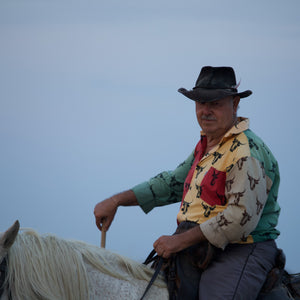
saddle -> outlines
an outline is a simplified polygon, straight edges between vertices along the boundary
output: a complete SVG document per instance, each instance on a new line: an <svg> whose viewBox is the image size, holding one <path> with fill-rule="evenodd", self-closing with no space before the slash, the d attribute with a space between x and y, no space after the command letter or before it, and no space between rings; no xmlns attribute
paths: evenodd
<svg viewBox="0 0 300 300"><path fill-rule="evenodd" d="M171 257L167 259L157 256L155 250L151 252L145 261L144 264L152 263L151 268L155 269L156 271L148 287L150 287L153 282L160 271L163 272L167 285L170 300L187 299L193 300L198 298L199 280L200 282L201 273L207 268L214 257L217 250L214 246L207 241L205 241L192 246L172 255ZM186 221L179 224L174 234L180 234L200 224L190 221ZM148 289L147 287L145 294Z"/></svg>
<svg viewBox="0 0 300 300"><path fill-rule="evenodd" d="M268 274L257 300L264 300L289 299L300 300L300 273L294 274L289 274L285 269L286 258L284 253L282 249L278 249L277 258L276 256L275 265Z"/></svg>

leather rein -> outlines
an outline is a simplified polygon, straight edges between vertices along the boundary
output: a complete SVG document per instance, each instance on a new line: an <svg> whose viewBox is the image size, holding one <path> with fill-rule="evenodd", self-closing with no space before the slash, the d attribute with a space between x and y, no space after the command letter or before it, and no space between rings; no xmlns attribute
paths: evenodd
<svg viewBox="0 0 300 300"><path fill-rule="evenodd" d="M7 275L8 269L7 262L8 264L8 255L6 255L3 259L0 265L0 300L5 290L5 283ZM9 291L8 296L9 299L12 299L10 290L8 289Z"/></svg>
<svg viewBox="0 0 300 300"><path fill-rule="evenodd" d="M156 265L155 271L152 277L145 290L143 296L139 299L142 300L143 300L146 295L148 292L150 288L153 284L159 274L159 273L161 270L164 260L162 257L159 257L157 267ZM155 258L156 251L153 249L143 264L147 265L148 264L151 262L153 262Z"/></svg>

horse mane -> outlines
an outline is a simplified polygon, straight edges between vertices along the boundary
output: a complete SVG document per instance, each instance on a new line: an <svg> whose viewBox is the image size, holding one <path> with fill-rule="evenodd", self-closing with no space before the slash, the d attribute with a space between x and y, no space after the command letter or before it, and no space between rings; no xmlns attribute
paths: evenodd
<svg viewBox="0 0 300 300"><path fill-rule="evenodd" d="M8 283L12 293L13 299L29 299L33 300L42 299L52 300L61 299L89 299L89 284L86 266L86 262L101 272L118 279L130 281L135 279L140 280L150 280L153 273L153 270L146 266L132 260L98 247L78 241L68 241L57 237L53 235L45 235L41 236L33 230L27 229L17 236L16 240L9 251L8 272ZM162 277L156 280L155 284L159 287L165 287L165 283Z"/></svg>

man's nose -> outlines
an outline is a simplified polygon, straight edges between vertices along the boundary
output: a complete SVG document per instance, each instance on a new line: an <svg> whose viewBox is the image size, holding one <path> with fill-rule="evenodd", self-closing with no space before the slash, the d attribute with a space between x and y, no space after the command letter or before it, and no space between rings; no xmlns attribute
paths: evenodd
<svg viewBox="0 0 300 300"><path fill-rule="evenodd" d="M210 103L204 103L203 108L203 112L206 116L207 115L211 113L211 108Z"/></svg>

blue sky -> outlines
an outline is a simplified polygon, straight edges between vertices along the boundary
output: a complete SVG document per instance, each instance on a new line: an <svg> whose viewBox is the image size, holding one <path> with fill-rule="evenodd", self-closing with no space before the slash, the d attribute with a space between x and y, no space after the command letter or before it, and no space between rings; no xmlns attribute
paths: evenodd
<svg viewBox="0 0 300 300"><path fill-rule="evenodd" d="M281 235L277 244L286 251L288 271L300 272L298 232L300 207L297 193L299 162L297 155L300 149L298 132L300 45L299 1L222 1L114 1L2 0L0 4L0 139L0 196L2 207L0 211L0 231L4 230L19 218L22 227L31 227L42 233L53 233L64 238L78 239L99 246L100 234L94 224L93 209L96 203L115 193L129 188L164 170L172 170L191 153L199 138L199 128L195 118L194 103L177 92L179 87L192 88L203 65L229 65L235 67L237 80L241 80L240 90L252 89L253 95L240 103L239 115L250 117L251 127L271 148L280 165L281 179L279 199L282 209L279 225ZM152 248L152 244L161 234L171 234L175 229L178 204L156 209L146 215L137 207L119 209L115 221L107 234L107 248L141 262Z"/></svg>

